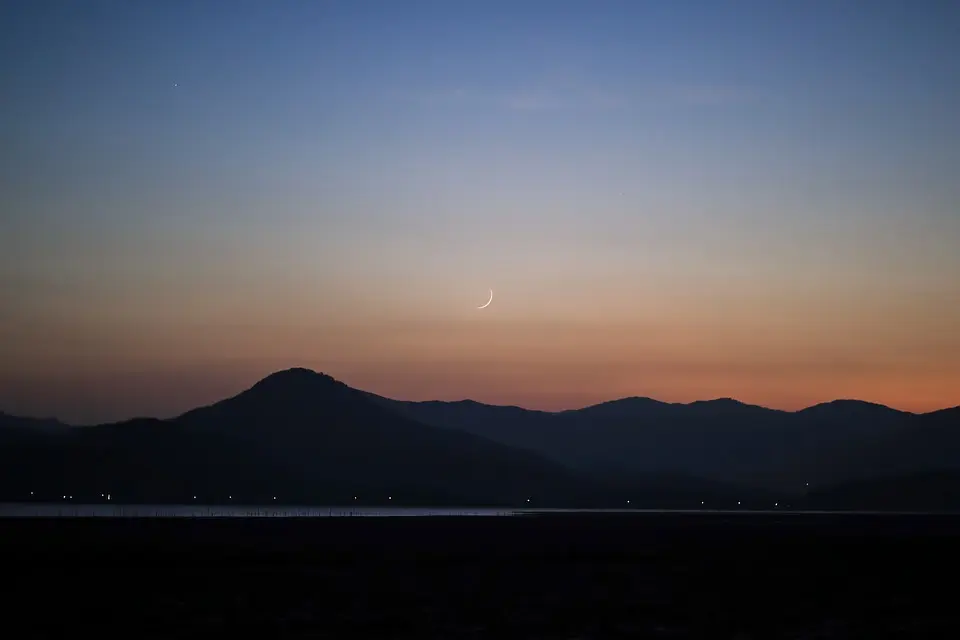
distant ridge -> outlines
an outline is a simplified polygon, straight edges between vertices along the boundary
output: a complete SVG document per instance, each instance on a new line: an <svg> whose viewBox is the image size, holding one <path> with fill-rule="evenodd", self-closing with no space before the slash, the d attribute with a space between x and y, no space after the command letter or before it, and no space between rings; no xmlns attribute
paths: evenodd
<svg viewBox="0 0 960 640"><path fill-rule="evenodd" d="M70 426L54 418L39 418L16 416L0 411L0 428L18 428L41 429L62 429Z"/></svg>
<svg viewBox="0 0 960 640"><path fill-rule="evenodd" d="M54 496L127 492L130 500L177 501L238 495L262 501L276 497L308 503L349 503L359 499L401 504L446 504L527 505L528 499L555 506L622 506L632 499L648 507L768 504L814 492L846 503L860 496L874 504L895 485L929 487L953 481L960 468L960 406L920 415L858 400L835 400L791 413L724 398L686 403L668 403L644 397L623 398L574 410L548 412L485 404L471 400L412 402L393 400L351 387L327 374L295 367L270 374L234 396L166 420L144 418L94 426L68 428L63 422L0 415L0 499L14 499L28 490ZM898 492L898 504L915 499L918 490Z"/></svg>
<svg viewBox="0 0 960 640"><path fill-rule="evenodd" d="M744 402L734 398L725 397L685 402L669 402L645 396L631 396L607 400L577 408L552 410L528 408L514 404L490 404L467 398L448 400L406 400L384 396L377 396L389 401L415 403L428 403L448 405L477 405L491 407L510 408L533 412L549 414L565 414L600 408L612 408L622 406L637 406L645 404L649 406L677 406L696 407L705 406L724 407L747 407L783 413L799 413L825 407L834 406L838 407L859 405L886 409L893 412L919 414L894 408L878 403L849 399L839 399L819 403L795 410L782 409ZM367 392L371 395L378 395L371 392ZM927 412L931 413L945 409Z"/></svg>
<svg viewBox="0 0 960 640"><path fill-rule="evenodd" d="M849 413L858 413L865 414L869 412L879 413L888 412L886 413L906 414L917 415L909 412L896 409L880 404L876 403L850 399L838 399L828 402L820 403L797 411L797 413L812 413L826 411L843 411Z"/></svg>
<svg viewBox="0 0 960 640"><path fill-rule="evenodd" d="M415 403L429 403L449 405L478 405L490 407L512 408L527 411L550 414L565 414L594 409L646 404L650 406L696 407L705 406L724 407L747 407L783 413L800 413L826 407L871 407L904 414L923 415L925 414L898 409L874 402L852 399L838 399L819 403L798 409L783 409L745 402L734 398L724 397L686 402L669 402L645 396L630 396L603 401L577 408L553 410L528 408L514 404L494 404L481 402L470 398L464 398L452 400L406 400L384 396L377 396L389 401ZM959 406L925 412L932 413L953 408L960 408Z"/></svg>
<svg viewBox="0 0 960 640"><path fill-rule="evenodd" d="M325 504L523 505L536 500L536 504L592 504L600 500L617 501L617 490L578 474L539 454L520 450L470 434L423 424L372 401L368 395L327 376L303 368L273 373L237 395L185 413L172 420L141 420L64 430L62 437L24 437L19 429L0 446L0 488L6 500L25 495L92 497L107 493L128 501L189 502L193 500L271 502L278 498L288 503Z"/></svg>
<svg viewBox="0 0 960 640"><path fill-rule="evenodd" d="M744 402L735 398L725 397L684 402L668 402L645 396L631 396L607 400L577 408L556 410L533 409L515 405L489 404L469 398L450 400L435 400L413 401L387 397L364 391L368 395L383 401L418 404L450 405L490 407L556 415L590 411L618 413L625 407L637 407L645 405L649 407L731 407L752 408L783 413L817 412L829 408L856 411L884 410L901 414L924 415L894 408L878 403L855 399L838 399L826 401L795 410L780 409ZM353 388L329 374L304 367L292 367L269 374L252 385L272 385L284 380L294 384L307 384L310 379L322 379L348 389ZM50 425L70 425L52 417L28 417L10 414L0 410L0 427L16 422L24 425L28 421ZM932 411L926 414L959 409L960 405Z"/></svg>

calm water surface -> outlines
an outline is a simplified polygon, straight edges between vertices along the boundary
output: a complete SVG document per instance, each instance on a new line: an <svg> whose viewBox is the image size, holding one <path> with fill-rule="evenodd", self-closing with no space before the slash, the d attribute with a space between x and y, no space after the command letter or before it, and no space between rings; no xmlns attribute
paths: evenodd
<svg viewBox="0 0 960 640"><path fill-rule="evenodd" d="M110 504L8 504L0 505L0 517L180 517L184 518L229 517L247 518L252 517L368 517L427 516L506 516L517 515L517 511L506 509L474 508L424 508L288 506L252 505L247 506L229 505L132 505Z"/></svg>
<svg viewBox="0 0 960 640"><path fill-rule="evenodd" d="M852 512L793 511L781 510L762 511L750 510L727 511L705 510L607 509L522 509L498 508L349 507L285 506L255 505L246 506L232 505L132 505L110 504L19 503L15 504L0 504L0 517L53 517L196 518L304 517L308 518L327 517L427 517L450 516L471 517L514 516L559 513L638 513L742 514L799 515L825 514L838 515L925 515L917 513L871 512L866 511Z"/></svg>

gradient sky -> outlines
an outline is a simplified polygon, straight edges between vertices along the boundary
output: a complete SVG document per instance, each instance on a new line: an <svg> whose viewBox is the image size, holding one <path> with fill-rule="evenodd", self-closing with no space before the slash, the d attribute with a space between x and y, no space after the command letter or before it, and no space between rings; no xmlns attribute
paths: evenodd
<svg viewBox="0 0 960 640"><path fill-rule="evenodd" d="M960 403L960 3L927 1L545 1L21 0L0 4L0 410L89 422L140 415L168 416L240 391L273 370L304 365L374 392L407 399L461 399L559 410L634 394L676 402L725 396L787 409L850 396L921 412ZM493 305L479 312L489 287L495 290Z"/></svg>

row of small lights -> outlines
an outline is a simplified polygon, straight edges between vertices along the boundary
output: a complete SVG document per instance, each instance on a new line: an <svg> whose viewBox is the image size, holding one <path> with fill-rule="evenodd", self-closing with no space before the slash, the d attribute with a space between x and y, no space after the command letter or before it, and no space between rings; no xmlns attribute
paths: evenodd
<svg viewBox="0 0 960 640"><path fill-rule="evenodd" d="M105 498L107 500L111 500L111 494L101 494L101 498ZM73 495L69 496L65 495L64 494L63 499L73 499ZM775 502L773 507L778 507L780 503ZM532 500L527 497L526 502L528 503ZM32 490L29 495L33 496L35 495ZM195 494L192 499L197 500L197 496ZM275 502L278 498L274 495L273 499ZM705 501L701 501L701 506L705 505ZM388 500L392 500L392 496L388 496ZM740 506L741 504L741 500L736 503ZM232 495L227 498L232 501ZM630 504L631 500L627 500L626 503ZM358 500L357 496L354 496L354 500ZM806 486L809 487L809 483L805 483Z"/></svg>
<svg viewBox="0 0 960 640"><path fill-rule="evenodd" d="M107 500L111 500L111 494L101 494L100 498L104 498ZM64 495L63 494L62 499L66 500L70 499L70 500L74 499L72 495ZM35 496L35 492L31 491L30 494L31 496Z"/></svg>
<svg viewBox="0 0 960 640"><path fill-rule="evenodd" d="M105 498L107 501L111 500L111 494L101 494L101 498ZM61 497L65 500L70 499L71 501L74 497L65 495ZM779 502L775 502L774 505L775 508L779 507ZM527 498L525 503L530 503L532 499ZM705 501L700 501L701 506L705 506ZM197 500L197 495L193 495L193 500ZM738 501L736 505L741 506L741 501ZM277 500L277 496L273 496L273 501ZM392 500L392 496L388 496L388 500ZM232 501L232 495L227 498ZM30 491L30 495L33 496L34 492ZM359 497L354 496L355 502ZM631 500L627 500L626 503L630 504Z"/></svg>
<svg viewBox="0 0 960 640"><path fill-rule="evenodd" d="M101 498L109 500L111 499L111 494L101 494ZM74 496L68 496L64 495L62 499L72 499ZM526 502L528 503L532 500L527 497ZM29 495L33 496L35 495L32 490ZM198 497L194 494L193 498L195 501ZM273 501L277 500L277 496L273 496ZM809 488L809 481L804 485ZM701 507L706 503L701 500ZM776 507L780 504L777 502L773 504ZM388 496L388 500L392 500L392 496ZM741 501L737 501L738 506L741 505ZM232 501L232 495L227 497ZM630 505L630 500L627 500L626 503ZM354 496L354 500L358 500L357 496Z"/></svg>

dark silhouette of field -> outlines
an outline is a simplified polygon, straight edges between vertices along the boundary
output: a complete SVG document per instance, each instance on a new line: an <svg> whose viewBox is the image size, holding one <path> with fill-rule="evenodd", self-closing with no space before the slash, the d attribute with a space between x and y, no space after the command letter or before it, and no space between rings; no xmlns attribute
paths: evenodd
<svg viewBox="0 0 960 640"><path fill-rule="evenodd" d="M38 602L58 613L31 618L30 631L40 636L82 631L125 632L150 637L257 629L277 637L398 638L500 637L621 638L955 638L960 626L950 585L959 567L954 547L960 528L959 517L849 516L662 515L563 515L491 518L383 518L216 520L0 520L0 530L9 558L6 581L17 586L4 601L11 611L35 610Z"/></svg>
<svg viewBox="0 0 960 640"><path fill-rule="evenodd" d="M835 401L796 412L777 411L725 399L674 405L645 398L627 398L573 411L550 413L470 402L401 402L354 389L326 375L301 368L274 373L236 396L166 421L145 418L110 424L73 428L51 419L37 420L0 414L0 500L48 500L99 501L109 493L114 502L350 504L555 507L735 508L960 509L960 407L919 416L860 401Z"/></svg>

